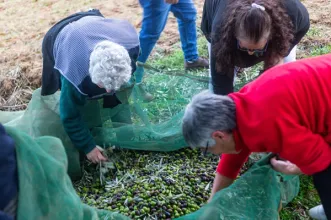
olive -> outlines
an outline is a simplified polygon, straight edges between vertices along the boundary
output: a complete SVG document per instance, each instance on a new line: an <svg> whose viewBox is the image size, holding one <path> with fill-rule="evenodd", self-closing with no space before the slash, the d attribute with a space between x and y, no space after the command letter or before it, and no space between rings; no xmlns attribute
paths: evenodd
<svg viewBox="0 0 331 220"><path fill-rule="evenodd" d="M84 164L84 168L89 181L82 181L75 186L78 193L83 202L96 207L118 212L134 219L147 219L156 217L159 219L169 219L188 214L197 210L208 201L209 195L205 190L206 185L209 184L209 190L211 190L215 170L217 166L219 158L211 155L206 157L202 156L199 150L192 150L188 148L173 152L151 152L127 150L115 150L108 155L114 155L113 159L117 167L117 172L110 171L104 175L104 180L102 184L99 182L100 173L94 165ZM246 170L250 166L244 166Z"/></svg>

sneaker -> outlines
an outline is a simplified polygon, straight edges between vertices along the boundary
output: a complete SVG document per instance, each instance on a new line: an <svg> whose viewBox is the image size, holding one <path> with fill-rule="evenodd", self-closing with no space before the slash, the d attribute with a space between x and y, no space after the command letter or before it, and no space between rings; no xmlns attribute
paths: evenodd
<svg viewBox="0 0 331 220"><path fill-rule="evenodd" d="M198 69L203 68L209 68L209 60L204 58L199 57L197 60L191 62L189 61L185 61L184 66L186 70Z"/></svg>
<svg viewBox="0 0 331 220"><path fill-rule="evenodd" d="M322 205L319 205L309 210L309 214L311 218L319 220L327 220L327 218L325 214L324 209Z"/></svg>

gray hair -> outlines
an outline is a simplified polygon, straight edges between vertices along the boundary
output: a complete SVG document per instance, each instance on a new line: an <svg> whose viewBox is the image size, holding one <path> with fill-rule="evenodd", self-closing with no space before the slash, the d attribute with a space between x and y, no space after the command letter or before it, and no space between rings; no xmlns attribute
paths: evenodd
<svg viewBox="0 0 331 220"><path fill-rule="evenodd" d="M208 145L212 146L215 142L212 138L212 133L216 131L222 131L231 132L236 126L236 110L234 101L228 96L216 95L208 91L203 91L193 97L192 101L190 102L186 108L183 119L182 128L183 135L187 143L192 147L205 147L208 140L214 143Z"/></svg>
<svg viewBox="0 0 331 220"><path fill-rule="evenodd" d="M105 89L112 90L117 90L123 85L128 82L131 77L131 72L132 70L130 57L126 49L122 46L116 43L109 41L102 41L96 45L90 56L90 60L89 71L92 82L96 84L101 84Z"/></svg>

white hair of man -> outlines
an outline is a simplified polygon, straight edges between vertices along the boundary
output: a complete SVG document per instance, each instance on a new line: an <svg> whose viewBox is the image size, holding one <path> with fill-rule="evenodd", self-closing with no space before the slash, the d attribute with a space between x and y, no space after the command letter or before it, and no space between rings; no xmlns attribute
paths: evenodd
<svg viewBox="0 0 331 220"><path fill-rule="evenodd" d="M230 97L226 96L218 95L214 94L209 91L204 91L192 97L193 98L186 108L183 119L182 128L183 135L187 143L192 147L206 147L208 141L210 146L212 146L216 143L212 137L213 132L218 131L232 132L232 131L236 126L236 110L234 101Z"/></svg>
<svg viewBox="0 0 331 220"><path fill-rule="evenodd" d="M107 90L115 91L119 89L123 85L129 81L132 73L131 60L129 55L126 49L122 46L116 43L109 41L102 41L95 46L90 56L89 72L92 82L96 84L101 86Z"/></svg>

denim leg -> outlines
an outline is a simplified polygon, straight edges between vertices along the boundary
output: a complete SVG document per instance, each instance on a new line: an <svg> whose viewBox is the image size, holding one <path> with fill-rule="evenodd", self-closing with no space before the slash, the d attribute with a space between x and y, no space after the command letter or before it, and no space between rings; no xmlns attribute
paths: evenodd
<svg viewBox="0 0 331 220"><path fill-rule="evenodd" d="M171 11L177 19L180 36L182 48L184 55L186 61L193 61L197 59L198 58L197 41L196 20L196 16L197 12L194 4L192 0L179 0L178 4L173 4L170 9Z"/></svg>
<svg viewBox="0 0 331 220"><path fill-rule="evenodd" d="M154 47L162 32L165 27L171 5L164 2L164 0L139 0L140 4L143 8L143 16L142 27L140 33L139 39L140 41L141 53L138 59L139 62L145 63Z"/></svg>

